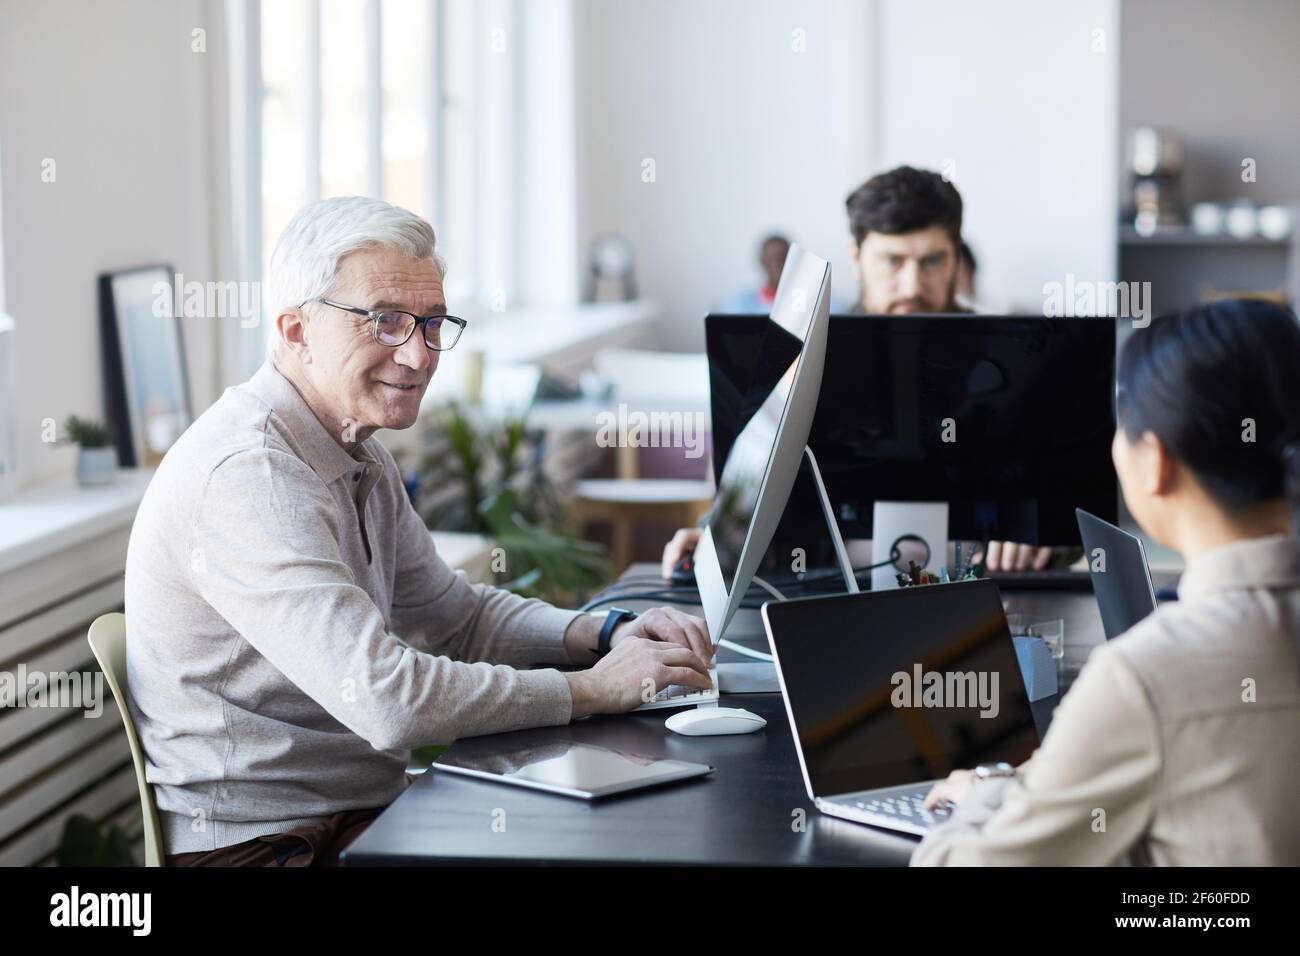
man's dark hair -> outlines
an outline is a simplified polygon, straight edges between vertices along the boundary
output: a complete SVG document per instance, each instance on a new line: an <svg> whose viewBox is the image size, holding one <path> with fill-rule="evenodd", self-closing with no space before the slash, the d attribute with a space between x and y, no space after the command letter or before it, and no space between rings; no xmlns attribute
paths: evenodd
<svg viewBox="0 0 1300 956"><path fill-rule="evenodd" d="M952 239L955 251L961 246L962 201L959 193L952 184L936 173L907 166L902 166L873 177L848 196L846 204L852 234L859 247L870 231L893 235L917 231L936 225L943 228Z"/></svg>

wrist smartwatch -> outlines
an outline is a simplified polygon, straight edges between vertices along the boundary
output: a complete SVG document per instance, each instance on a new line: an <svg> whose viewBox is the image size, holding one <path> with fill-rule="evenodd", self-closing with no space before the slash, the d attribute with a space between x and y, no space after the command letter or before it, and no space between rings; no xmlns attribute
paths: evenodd
<svg viewBox="0 0 1300 956"><path fill-rule="evenodd" d="M602 657L609 653L612 636L616 627L624 621L636 619L637 614L624 608L612 607L608 612L600 631L596 649L597 657Z"/></svg>
<svg viewBox="0 0 1300 956"><path fill-rule="evenodd" d="M980 764L973 769L973 775L976 782L993 778L1007 778L1016 776L1017 771L1014 766L1006 762Z"/></svg>

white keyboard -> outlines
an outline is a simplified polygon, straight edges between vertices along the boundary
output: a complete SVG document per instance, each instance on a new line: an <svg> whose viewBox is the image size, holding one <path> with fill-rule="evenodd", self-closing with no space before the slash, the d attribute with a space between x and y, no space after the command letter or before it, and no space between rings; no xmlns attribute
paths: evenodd
<svg viewBox="0 0 1300 956"><path fill-rule="evenodd" d="M640 706L636 710L654 709L672 706L688 706L717 701L719 697L717 671L715 666L710 672L712 688L705 690L684 685L670 685L661 690L648 702Z"/></svg>

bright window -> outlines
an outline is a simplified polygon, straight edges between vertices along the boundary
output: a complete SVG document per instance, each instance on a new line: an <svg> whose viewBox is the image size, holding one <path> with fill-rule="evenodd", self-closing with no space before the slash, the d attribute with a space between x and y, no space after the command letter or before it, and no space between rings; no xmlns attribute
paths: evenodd
<svg viewBox="0 0 1300 956"><path fill-rule="evenodd" d="M569 306L577 302L576 206L573 155L572 17L569 0L303 0L230 0L226 7L232 36L230 132L235 253L240 278L265 283L270 256L283 229L301 206L321 197L356 194L380 197L416 212L434 224L439 253L449 266L445 289L452 310L488 321L520 304ZM263 321L254 329L234 328L221 340L227 381L242 381L260 365L272 327L269 302L263 302Z"/></svg>
<svg viewBox="0 0 1300 956"><path fill-rule="evenodd" d="M263 0L255 20L260 46L260 100L261 156L257 187L261 193L260 228L245 239L257 245L255 260L265 277L275 242L295 211L316 198L356 194L378 196L430 219L439 235L439 253L449 262L448 297L463 310L487 296L478 279L481 249L507 248L508 242L492 242L472 212L484 189L498 196L508 195L509 184L483 181L507 173L508 167L495 162L484 169L481 112L508 118L511 83L500 82L499 71L512 69L510 57L494 56L494 45L510 27L511 4L458 0ZM490 69L494 80L484 92L477 81Z"/></svg>

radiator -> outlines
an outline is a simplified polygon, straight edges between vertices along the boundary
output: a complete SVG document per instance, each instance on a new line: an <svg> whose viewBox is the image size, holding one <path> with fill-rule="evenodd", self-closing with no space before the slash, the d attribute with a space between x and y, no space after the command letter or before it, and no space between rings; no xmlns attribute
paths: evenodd
<svg viewBox="0 0 1300 956"><path fill-rule="evenodd" d="M42 865L52 863L67 818L78 813L102 822L118 821L128 834L138 863L143 861L142 822L130 753L120 716L106 683L101 683L103 712L96 718L85 718L81 709L7 707L0 710L0 866ZM16 675L21 663L28 673L79 672L87 676L98 673L86 636L89 625L100 614L122 609L124 563L130 523L97 534L73 547L5 571L0 598L0 670Z"/></svg>

